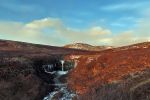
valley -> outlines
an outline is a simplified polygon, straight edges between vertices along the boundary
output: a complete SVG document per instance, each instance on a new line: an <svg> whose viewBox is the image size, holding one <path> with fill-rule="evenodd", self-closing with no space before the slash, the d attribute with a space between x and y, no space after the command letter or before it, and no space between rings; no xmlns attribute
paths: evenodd
<svg viewBox="0 0 150 100"><path fill-rule="evenodd" d="M13 41L0 40L0 100L63 100L150 100L150 87L150 83L149 79L150 75L150 43L148 42L141 43L128 46L108 48L108 49L92 51L87 49L69 48L59 47L44 45L33 44L21 42Z"/></svg>

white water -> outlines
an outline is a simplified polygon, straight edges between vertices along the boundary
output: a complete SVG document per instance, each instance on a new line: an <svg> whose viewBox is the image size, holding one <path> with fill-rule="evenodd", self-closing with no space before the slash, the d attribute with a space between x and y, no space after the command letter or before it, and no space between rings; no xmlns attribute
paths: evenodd
<svg viewBox="0 0 150 100"><path fill-rule="evenodd" d="M44 100L55 100L57 99L54 98L57 93L61 93L64 95L58 99L57 100L68 100L72 100L73 97L77 95L73 93L70 93L67 88L67 83L61 83L59 79L62 75L64 75L68 73L68 71L63 71L65 72L61 71L57 71L59 72L56 72L56 77L54 79L55 84L51 84L53 85L57 86L56 87L54 91L49 93L50 94L43 99Z"/></svg>
<svg viewBox="0 0 150 100"><path fill-rule="evenodd" d="M64 71L64 60L59 61L61 62L61 67L62 67L61 71L55 71L55 75L54 82L56 84L49 84L55 86L56 86L54 90L55 91L50 92L48 96L47 96L42 100L56 100L55 96L60 93L63 94L60 98L59 96L59 99L57 97L57 100L70 100L74 99L72 98L76 96L76 94L74 93L70 93L72 92L68 91L67 87L67 83L62 83L60 80L60 79L62 76L67 74L68 72L69 71Z"/></svg>
<svg viewBox="0 0 150 100"><path fill-rule="evenodd" d="M68 71L58 71L56 72L60 75L64 75L68 73Z"/></svg>
<svg viewBox="0 0 150 100"><path fill-rule="evenodd" d="M62 67L62 71L64 71L64 60L60 60L62 66L60 67Z"/></svg>

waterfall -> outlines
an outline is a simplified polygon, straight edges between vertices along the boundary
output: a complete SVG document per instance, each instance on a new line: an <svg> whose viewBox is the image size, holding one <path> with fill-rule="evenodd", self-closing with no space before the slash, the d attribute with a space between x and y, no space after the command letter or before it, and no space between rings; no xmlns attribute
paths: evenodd
<svg viewBox="0 0 150 100"><path fill-rule="evenodd" d="M60 67L62 67L62 71L64 71L64 60L62 60L60 61L62 66Z"/></svg>
<svg viewBox="0 0 150 100"><path fill-rule="evenodd" d="M42 99L45 100L73 100L74 97L78 95L68 90L67 86L67 82L65 82L67 81L63 82L60 80L63 75L64 77L65 73L66 75L68 71L64 71L63 69L64 65L63 67L64 63L64 61L61 61L62 65L62 71L56 71L54 81L56 83L52 84L49 85L55 86L54 90L53 91L48 94L50 95L48 95ZM61 95L59 97L59 94L63 94Z"/></svg>
<svg viewBox="0 0 150 100"><path fill-rule="evenodd" d="M42 99L44 100L73 100L73 98L77 96L77 94L73 92L68 90L67 85L68 85L67 82L64 77L68 77L66 75L69 71L66 67L66 70L64 65L65 61L63 60L59 60L60 67L59 65L58 68L59 66L59 70L52 71L55 73L53 73L54 77L53 82L54 80L54 84L48 84L54 86L54 90L50 92L47 96ZM47 69L52 70L54 66L55 65L48 64L50 65L43 65L43 67L46 73L50 73L52 72L47 72ZM64 79L63 81L61 80ZM59 95L60 94L62 95Z"/></svg>

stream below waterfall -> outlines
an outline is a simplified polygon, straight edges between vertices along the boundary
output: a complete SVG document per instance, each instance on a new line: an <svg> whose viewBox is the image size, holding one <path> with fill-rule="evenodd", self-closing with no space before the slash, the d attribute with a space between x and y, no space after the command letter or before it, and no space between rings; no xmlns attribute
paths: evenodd
<svg viewBox="0 0 150 100"><path fill-rule="evenodd" d="M43 98L45 99L42 100L73 100L73 99L76 95L76 94L72 92L67 89L67 82L64 81L63 83L61 80L62 77L66 77L66 76L69 71L68 69L68 71L64 70L64 60L59 61L61 62L61 70L55 71L50 71L44 68L44 71L49 74L53 74L55 76L53 80L54 82L54 84L50 84L50 85L54 86L54 90L49 93L50 94ZM47 65L48 67L48 69L52 69L52 65Z"/></svg>

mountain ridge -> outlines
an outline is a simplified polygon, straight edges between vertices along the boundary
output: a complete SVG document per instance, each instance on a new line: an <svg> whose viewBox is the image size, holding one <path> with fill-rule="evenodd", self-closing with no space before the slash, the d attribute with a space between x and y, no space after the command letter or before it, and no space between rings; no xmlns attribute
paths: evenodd
<svg viewBox="0 0 150 100"><path fill-rule="evenodd" d="M66 48L72 48L82 50L95 51L99 51L108 49L112 49L114 47L112 46L94 46L89 44L83 43L73 43L75 44L70 44L63 46Z"/></svg>

